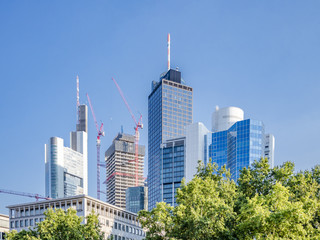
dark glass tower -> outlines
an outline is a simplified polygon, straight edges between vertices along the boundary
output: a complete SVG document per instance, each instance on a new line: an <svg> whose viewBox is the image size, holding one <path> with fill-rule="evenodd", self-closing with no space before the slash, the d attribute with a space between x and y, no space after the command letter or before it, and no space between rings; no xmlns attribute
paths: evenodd
<svg viewBox="0 0 320 240"><path fill-rule="evenodd" d="M149 210L153 209L156 205L156 203L161 201L161 144L165 142L168 139L185 136L186 130L186 126L192 123L193 109L192 105L193 89L184 84L181 78L181 72L171 69L160 76L159 82L153 81L152 84L152 90L148 98L148 189L148 204Z"/></svg>

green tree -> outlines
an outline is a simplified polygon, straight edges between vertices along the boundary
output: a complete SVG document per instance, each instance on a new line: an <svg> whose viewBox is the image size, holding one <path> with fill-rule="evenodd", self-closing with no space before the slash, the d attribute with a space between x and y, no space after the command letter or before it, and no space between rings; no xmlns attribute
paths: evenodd
<svg viewBox="0 0 320 240"><path fill-rule="evenodd" d="M188 239L192 240L203 239L263 239L320 239L320 165L309 171L294 172L294 163L287 162L280 166L271 169L266 158L254 162L251 167L241 169L237 185L230 178L230 174L224 165L219 171L217 164L209 164L205 166L199 162L198 173L187 185L183 180L181 187L177 192L176 199L179 206L173 207L164 203L160 203L151 211L140 211L139 216L140 222L147 232L146 239L150 240L155 239L159 240L166 239Z"/></svg>
<svg viewBox="0 0 320 240"><path fill-rule="evenodd" d="M187 185L183 180L182 186L177 193L177 201L178 205L176 208L164 203L158 203L156 207L151 212L143 211L139 211L139 219L143 227L147 230L146 239L195 239L232 239L232 231L234 227L235 214L233 210L234 199L236 194L236 186L234 182L230 180L230 173L224 168L218 171L216 165L209 164L205 166L199 163L198 174ZM211 174L216 171L218 174Z"/></svg>
<svg viewBox="0 0 320 240"><path fill-rule="evenodd" d="M66 211L59 209L54 210L49 208L45 213L45 220L37 224L34 230L30 229L27 231L24 230L18 233L16 231L12 231L8 234L6 239L11 240L16 240L20 239L31 240L39 239L44 240L98 240L103 239L103 234L101 233L98 218L94 213L90 214L86 219L86 223L81 225L83 218L76 215L76 210L70 208Z"/></svg>

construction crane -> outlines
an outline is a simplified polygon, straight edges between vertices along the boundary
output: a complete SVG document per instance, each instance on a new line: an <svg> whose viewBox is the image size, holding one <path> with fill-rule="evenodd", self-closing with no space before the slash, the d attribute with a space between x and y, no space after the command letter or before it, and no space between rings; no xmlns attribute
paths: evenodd
<svg viewBox="0 0 320 240"><path fill-rule="evenodd" d="M100 166L104 164L102 163L100 163L100 154L101 136L102 138L105 134L103 130L103 123L101 123L100 128L97 122L93 108L88 94L87 92L87 97L91 111L93 116L97 131L97 138L96 142L97 150L97 197L100 201L100 192L101 194L100 187Z"/></svg>
<svg viewBox="0 0 320 240"><path fill-rule="evenodd" d="M51 200L51 198L42 196L38 194L27 193L23 192L12 191L10 190L0 189L0 193L4 193L9 194L23 196L33 198L35 198L37 202L39 199L50 200Z"/></svg>
<svg viewBox="0 0 320 240"><path fill-rule="evenodd" d="M131 116L135 124L134 128L135 130L135 160L134 158L135 164L135 186L137 186L139 185L138 180L139 176L138 175L138 159L139 161L138 153L139 145L138 147L139 139L139 128L142 129L143 129L142 119L142 115L140 113L140 116L139 121L136 121L136 119L127 101L126 100L122 91L118 84L112 76L112 79L116 86ZM129 162L131 162L130 160Z"/></svg>

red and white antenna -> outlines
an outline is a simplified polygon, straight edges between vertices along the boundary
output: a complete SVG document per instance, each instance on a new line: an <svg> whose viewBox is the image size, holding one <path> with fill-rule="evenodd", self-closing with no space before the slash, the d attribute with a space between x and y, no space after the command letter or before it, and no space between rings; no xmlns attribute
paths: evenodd
<svg viewBox="0 0 320 240"><path fill-rule="evenodd" d="M167 41L168 53L168 70L170 70L170 33L168 33Z"/></svg>

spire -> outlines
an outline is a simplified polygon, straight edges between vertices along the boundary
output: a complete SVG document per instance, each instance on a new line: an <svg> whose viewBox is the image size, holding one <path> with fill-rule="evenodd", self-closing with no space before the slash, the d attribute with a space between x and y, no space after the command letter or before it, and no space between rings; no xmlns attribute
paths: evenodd
<svg viewBox="0 0 320 240"><path fill-rule="evenodd" d="M77 84L77 122L79 125L80 121L80 109L79 94L79 79L78 74L76 78Z"/></svg>
<svg viewBox="0 0 320 240"><path fill-rule="evenodd" d="M168 55L168 70L170 70L170 33L168 33L167 40Z"/></svg>

